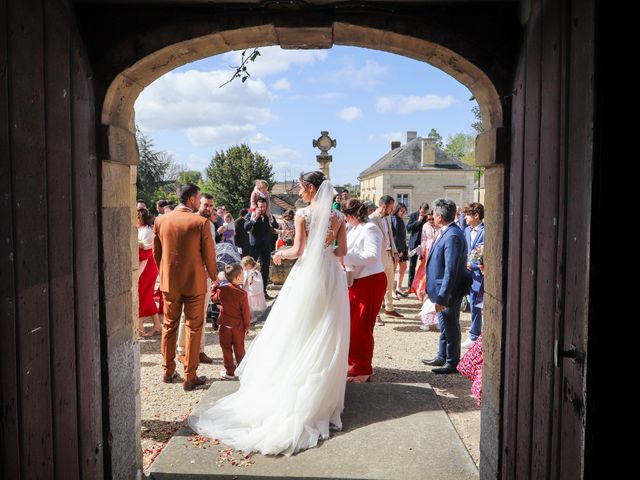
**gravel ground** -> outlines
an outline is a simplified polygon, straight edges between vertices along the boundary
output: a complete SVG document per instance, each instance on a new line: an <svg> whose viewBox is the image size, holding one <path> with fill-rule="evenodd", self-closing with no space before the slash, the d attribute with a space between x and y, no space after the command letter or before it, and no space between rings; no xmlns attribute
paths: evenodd
<svg viewBox="0 0 640 480"><path fill-rule="evenodd" d="M405 318L383 317L384 325L375 327L374 372L372 382L414 382L429 383L434 389L443 408L447 413L458 433L476 464L479 464L480 410L470 392L470 382L460 375L435 375L419 361L423 358L431 358L437 353L439 332L424 331L419 328L420 320L416 318L421 304L414 296L397 302L397 309ZM206 390L201 388L187 393L182 389L182 383L164 384L162 380L160 336L141 340L141 393L143 466L146 473L150 465L204 394ZM207 323L205 352L215 360L213 365L201 364L197 374L207 376L207 386L218 380L218 375L223 366L217 335ZM461 323L464 341L470 325L469 313L461 313ZM259 330L259 325L247 340L252 341ZM148 329L152 324L146 323ZM180 367L177 371L182 375Z"/></svg>

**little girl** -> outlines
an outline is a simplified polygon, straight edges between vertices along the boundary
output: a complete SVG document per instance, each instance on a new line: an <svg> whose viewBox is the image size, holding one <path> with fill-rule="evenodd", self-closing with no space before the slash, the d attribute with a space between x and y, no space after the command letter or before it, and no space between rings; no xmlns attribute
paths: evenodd
<svg viewBox="0 0 640 480"><path fill-rule="evenodd" d="M257 208L257 199L262 198L267 202L267 216L271 222L272 218L272 215L270 211L270 197L268 191L268 182L259 178L258 180L255 180L255 186L250 199L250 212L254 212Z"/></svg>
<svg viewBox="0 0 640 480"><path fill-rule="evenodd" d="M251 323L255 323L263 312L266 310L267 306L264 292L263 283L260 266L256 262L251 256L244 256L241 261L244 271L244 289L248 294L251 317Z"/></svg>
<svg viewBox="0 0 640 480"><path fill-rule="evenodd" d="M224 215L224 222L223 226L227 228L222 235L222 241L230 244L235 245L234 236L235 238L235 227L234 220L231 214L228 213Z"/></svg>

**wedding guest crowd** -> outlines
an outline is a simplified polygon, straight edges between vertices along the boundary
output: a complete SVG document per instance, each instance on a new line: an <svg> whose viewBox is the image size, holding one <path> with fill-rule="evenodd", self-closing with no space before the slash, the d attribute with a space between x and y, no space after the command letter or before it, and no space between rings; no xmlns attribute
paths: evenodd
<svg viewBox="0 0 640 480"><path fill-rule="evenodd" d="M460 209L452 200L436 199L431 210L428 203L421 204L419 210L408 215L407 206L384 194L377 205L351 198L347 189L335 194L333 207L344 212L347 228L347 250L343 263L348 274L351 323L348 381L367 382L373 373L374 325L382 325L381 312L388 317L403 318L395 308L394 301L413 292L421 299L428 299L436 305L431 320L437 321L440 332L439 348L436 356L422 362L433 367L436 374L460 372L472 379L474 396L479 399L481 391L483 260L484 234L484 206L474 202ZM225 368L219 375L224 379L235 379L235 369L244 356L244 338L249 327L266 309L271 254L274 250L292 245L295 236L294 211L289 209L277 220L272 213L267 181L258 179L247 203L249 208L241 210L235 220L223 205L216 209L214 198L194 185L185 185L180 188L180 205L174 214L194 213L204 219L214 254L216 243L226 242L235 246L243 261L225 266L226 280L213 283L211 279L219 272L206 270L206 289L197 315L182 292L162 291L161 300L171 300L159 309L167 313L162 327L158 315L158 308L153 300L153 289L158 273L151 246L153 220L142 200L138 202L140 320L137 328L142 337L162 331L164 379L172 381L175 366L168 358L172 353L171 343L177 343L178 360L185 364L185 391L202 384L195 374L196 364L214 362L204 352L204 328L194 328L201 314L204 319L209 301L222 302L219 333ZM468 293L472 320L468 338L461 344L459 315L461 299ZM172 211L170 203L165 199L156 203L159 219ZM160 281L167 288L171 276L183 276L175 268L165 267L169 272ZM176 322L176 297L186 306L180 322ZM148 335L143 329L143 317L152 317L155 325ZM460 361L461 348L470 348L467 357ZM199 203L197 212L193 211L196 192ZM164 242L171 244L172 240L165 236ZM163 262L161 252L156 261ZM398 283L393 282L398 270ZM403 285L408 272L408 284Z"/></svg>

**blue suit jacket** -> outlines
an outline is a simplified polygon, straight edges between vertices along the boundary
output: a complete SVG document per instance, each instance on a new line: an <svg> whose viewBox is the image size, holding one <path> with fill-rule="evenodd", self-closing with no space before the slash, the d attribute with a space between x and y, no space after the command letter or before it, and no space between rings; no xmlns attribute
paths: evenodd
<svg viewBox="0 0 640 480"><path fill-rule="evenodd" d="M420 221L419 211L410 214L406 227L407 231L410 235L409 242L409 251L415 248L421 244L421 235L423 226L427 222Z"/></svg>
<svg viewBox="0 0 640 480"><path fill-rule="evenodd" d="M457 225L454 223L449 226L441 237L436 240L429 253L427 261L427 279L426 292L433 303L450 307L468 293L471 282L471 276L466 267L467 259L465 238L463 233Z"/></svg>
<svg viewBox="0 0 640 480"><path fill-rule="evenodd" d="M471 226L466 227L464 232L467 248L467 257L473 249L481 245L484 245L484 223L481 223L478 227L478 233L473 244L471 241ZM481 273L477 262L473 262L471 265L471 269L473 284L472 282L471 290L476 293L480 291L484 276Z"/></svg>

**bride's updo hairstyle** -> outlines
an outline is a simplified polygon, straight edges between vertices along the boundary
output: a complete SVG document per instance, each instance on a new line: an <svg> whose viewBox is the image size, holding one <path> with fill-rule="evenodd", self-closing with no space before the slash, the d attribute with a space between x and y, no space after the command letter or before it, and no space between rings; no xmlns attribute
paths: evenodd
<svg viewBox="0 0 640 480"><path fill-rule="evenodd" d="M299 179L300 183L306 188L313 184L317 192L321 185L326 179L326 176L320 171L311 171L313 172L302 173Z"/></svg>
<svg viewBox="0 0 640 480"><path fill-rule="evenodd" d="M351 216L357 218L361 223L368 222L368 210L367 206L357 199L352 198L347 201L345 206L342 211L343 214Z"/></svg>

